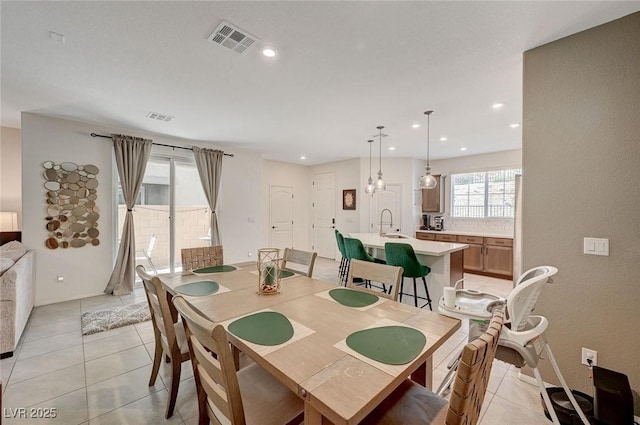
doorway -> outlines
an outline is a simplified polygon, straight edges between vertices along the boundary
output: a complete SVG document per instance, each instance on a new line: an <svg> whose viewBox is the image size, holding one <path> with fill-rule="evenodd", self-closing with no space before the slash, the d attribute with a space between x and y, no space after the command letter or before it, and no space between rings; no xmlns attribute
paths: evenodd
<svg viewBox="0 0 640 425"><path fill-rule="evenodd" d="M293 200L294 196L292 187L282 186L270 186L270 246L281 249L293 247Z"/></svg>
<svg viewBox="0 0 640 425"><path fill-rule="evenodd" d="M142 185L133 211L135 235L136 263L159 273L172 273L182 270L181 253L182 248L202 247L210 245L209 219L211 212L201 184L196 166L191 158L160 156L153 152L148 161ZM126 209L119 180L118 183L118 240L120 240Z"/></svg>
<svg viewBox="0 0 640 425"><path fill-rule="evenodd" d="M335 179L335 172L326 172L324 173L314 174L313 183L313 243L312 249L317 252L320 257L331 259L335 259L336 250L335 233L334 234L335 224L336 194Z"/></svg>

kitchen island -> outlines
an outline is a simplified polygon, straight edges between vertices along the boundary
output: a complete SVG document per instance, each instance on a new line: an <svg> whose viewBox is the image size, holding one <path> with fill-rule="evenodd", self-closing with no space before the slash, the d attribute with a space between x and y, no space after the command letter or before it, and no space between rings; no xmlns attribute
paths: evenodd
<svg viewBox="0 0 640 425"><path fill-rule="evenodd" d="M443 286L453 286L459 280L463 278L463 254L468 245L463 243L457 243L426 241L398 234L389 234L382 236L372 233L351 233L349 237L359 239L375 258L385 259L384 247L386 242L397 243L405 243L412 246L420 262L430 267L431 271L428 283L430 294L434 307L443 293ZM412 285L408 284L404 287L405 293L412 291ZM425 294L417 293L423 296Z"/></svg>

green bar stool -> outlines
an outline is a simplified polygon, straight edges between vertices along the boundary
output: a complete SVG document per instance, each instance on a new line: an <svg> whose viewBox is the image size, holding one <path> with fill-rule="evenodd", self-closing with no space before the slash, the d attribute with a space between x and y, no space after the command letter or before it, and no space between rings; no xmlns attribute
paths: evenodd
<svg viewBox="0 0 640 425"><path fill-rule="evenodd" d="M349 238L343 238L346 252L349 260L355 259L364 261L380 263L386 263L382 260L376 259L367 252L363 244L359 239ZM365 287L371 287L371 283L368 281L365 282ZM383 284L383 290L386 294L386 285Z"/></svg>
<svg viewBox="0 0 640 425"><path fill-rule="evenodd" d="M403 286L405 277L413 278L413 287L414 305L418 308L418 298L425 300L426 302L421 308L428 305L430 310L432 310L432 302L430 297L426 280L426 276L430 273L430 268L420 263L412 246L404 243L385 243L385 254L387 265L400 266L403 268L403 276L400 288L400 303L403 295L412 295L404 293ZM427 298L417 295L417 291L416 278L422 278Z"/></svg>
<svg viewBox="0 0 640 425"><path fill-rule="evenodd" d="M340 281L346 283L347 274L349 266L349 261L347 253L345 247L344 238L342 234L335 228L335 232L338 248L342 257L341 262L339 268L339 275Z"/></svg>

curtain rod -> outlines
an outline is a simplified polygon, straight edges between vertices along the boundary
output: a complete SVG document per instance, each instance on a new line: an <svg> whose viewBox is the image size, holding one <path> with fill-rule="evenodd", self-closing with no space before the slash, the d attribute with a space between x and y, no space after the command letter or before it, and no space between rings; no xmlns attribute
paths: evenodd
<svg viewBox="0 0 640 425"><path fill-rule="evenodd" d="M179 146L164 144L153 142L152 141L152 145L154 145L168 147L175 149L181 149L193 151L193 149L188 147ZM97 134L95 133L90 133L91 137L98 137L112 139L112 137L110 136ZM234 157L234 154L225 153L223 152L224 156Z"/></svg>

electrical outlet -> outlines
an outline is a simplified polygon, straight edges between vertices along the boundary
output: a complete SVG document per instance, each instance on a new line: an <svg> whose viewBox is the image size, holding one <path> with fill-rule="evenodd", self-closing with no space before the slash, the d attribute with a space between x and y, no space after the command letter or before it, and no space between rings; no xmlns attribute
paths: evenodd
<svg viewBox="0 0 640 425"><path fill-rule="evenodd" d="M596 366L597 364L597 351L583 347L582 350L582 363L583 365L592 366ZM590 361L591 363L588 362Z"/></svg>

